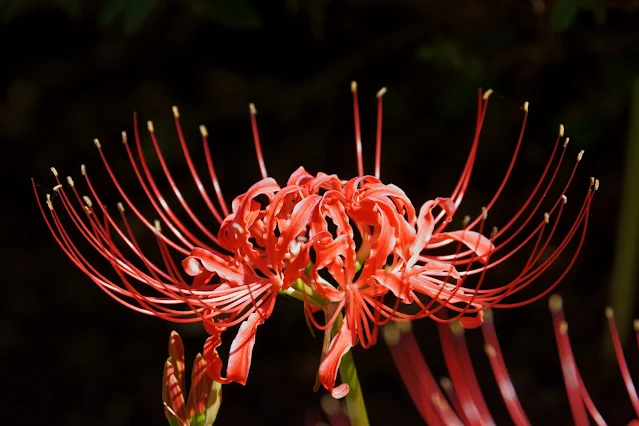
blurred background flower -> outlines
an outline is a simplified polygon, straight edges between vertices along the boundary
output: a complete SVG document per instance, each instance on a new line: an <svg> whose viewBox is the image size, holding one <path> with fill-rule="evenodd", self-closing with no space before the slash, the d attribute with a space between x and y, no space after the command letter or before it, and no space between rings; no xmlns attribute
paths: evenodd
<svg viewBox="0 0 639 426"><path fill-rule="evenodd" d="M458 174L473 136L477 87L494 88L476 168L462 214L475 215L497 187L511 152L524 101L530 101L531 114L519 164L503 199L521 204L551 149L559 123L564 124L574 150L586 150L576 180L597 176L603 184L592 207L589 232L580 258L559 289L564 297L574 355L592 397L609 424L621 424L632 416L600 312L611 303L625 344L635 345L631 327L637 305L635 289L639 224L639 106L639 83L632 84L639 74L639 2L604 0L508 1L484 2L462 0L450 9L446 3L424 0L280 0L275 2L206 0L56 1L0 1L0 47L4 57L0 73L0 158L6 188L2 202L4 294L0 330L3 365L11 367L6 384L11 393L6 401L16 415L34 414L51 424L78 425L164 424L157 374L162 367L171 325L133 313L109 300L65 259L43 225L29 186L35 176L43 194L52 190L48 169L54 165L62 175L80 176L78 164L86 163L112 209L119 197L101 170L92 140L97 136L119 170L130 170L119 133L131 129L131 110L154 122L166 157L178 184L191 179L173 135L171 105L180 105L187 140L199 139L198 124L207 124L212 147L224 161L215 168L228 197L244 192L260 176L253 157L245 155L252 137L245 106L254 101L260 108L260 130L268 171L281 182L300 164L312 173L321 170L351 177L358 172L354 155L334 155L353 146L352 114L348 84L356 78L360 86L365 153L374 151L375 91L386 85L382 180L401 186L412 199L425 200L450 193L455 182L438 177ZM309 336L300 306L284 298L256 341L253 373L246 387L227 385L217 424L299 424L318 410L319 395L312 392L322 342ZM534 425L550 418L558 425L572 422L545 302L494 315L504 357L520 399ZM379 344L366 352L354 351L370 417L375 424L422 423L393 365L388 348ZM440 356L435 324L417 322L413 329L436 377L448 374ZM485 357L481 356L475 370L497 425L508 418ZM188 366L206 335L198 325L178 328L186 347ZM501 226L513 208L507 202L495 205L486 226ZM471 354L482 354L481 332L466 332ZM133 189L134 173L118 173L122 184ZM568 201L566 214L576 214L580 203ZM637 377L638 359L629 356L630 371ZM502 270L504 281L520 266L515 259L512 270ZM185 197L196 194L197 188L185 184ZM156 244L150 233L140 244Z"/></svg>

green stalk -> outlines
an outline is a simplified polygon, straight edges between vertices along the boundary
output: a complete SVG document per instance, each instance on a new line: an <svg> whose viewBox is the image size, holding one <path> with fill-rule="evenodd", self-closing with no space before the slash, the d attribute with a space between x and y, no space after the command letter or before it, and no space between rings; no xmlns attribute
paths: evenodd
<svg viewBox="0 0 639 426"><path fill-rule="evenodd" d="M639 251L639 76L634 79L631 95L631 104L629 120L629 132L626 147L626 161L619 216L614 261L612 271L610 295L610 302L615 311L616 320L620 335L623 341L628 336L629 326L632 320L637 291L637 279ZM611 346L607 345L610 353L612 354Z"/></svg>
<svg viewBox="0 0 639 426"><path fill-rule="evenodd" d="M343 383L348 383L350 389L349 393L345 397L349 418L352 426L369 426L369 421L361 386L359 380L352 352L349 350L342 358L339 368L340 377ZM343 317L341 313L336 320L332 330L332 334L336 334L337 330L340 328L343 321Z"/></svg>
<svg viewBox="0 0 639 426"><path fill-rule="evenodd" d="M341 381L349 385L350 390L345 398L349 417L352 426L370 426L364 399L355 364L351 351L350 350L344 354L340 363L339 370ZM322 307L327 305L331 302L320 294L316 292L301 279L297 279L288 289L280 291L280 294L286 295L309 303L318 307ZM338 332L343 322L343 316L340 312L331 330L332 338ZM357 271L361 270L363 263L358 261L356 267Z"/></svg>
<svg viewBox="0 0 639 426"><path fill-rule="evenodd" d="M316 292L310 287L304 283L303 279L298 279L292 283L290 287L285 290L281 290L278 294L286 295L292 297L301 301L305 301L313 305L318 307L322 307L330 303L328 299Z"/></svg>

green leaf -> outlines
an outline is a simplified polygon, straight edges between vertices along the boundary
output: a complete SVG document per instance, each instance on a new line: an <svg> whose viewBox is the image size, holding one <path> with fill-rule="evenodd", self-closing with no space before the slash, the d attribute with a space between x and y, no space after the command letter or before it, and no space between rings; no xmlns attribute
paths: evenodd
<svg viewBox="0 0 639 426"><path fill-rule="evenodd" d="M151 0L136 0L128 3L125 10L124 23L124 31L130 34L137 32L150 14L155 4L155 2Z"/></svg>
<svg viewBox="0 0 639 426"><path fill-rule="evenodd" d="M105 3L100 12L98 18L98 26L105 27L111 25L116 19L124 10L126 5L126 0L110 0Z"/></svg>
<svg viewBox="0 0 639 426"><path fill-rule="evenodd" d="M576 13L579 8L579 0L558 0L553 8L551 16L551 27L556 31L562 31L568 28L574 20Z"/></svg>
<svg viewBox="0 0 639 426"><path fill-rule="evenodd" d="M205 0L206 11L216 21L222 25L235 29L253 30L261 27L262 23L262 18L258 11L250 4L249 0Z"/></svg>

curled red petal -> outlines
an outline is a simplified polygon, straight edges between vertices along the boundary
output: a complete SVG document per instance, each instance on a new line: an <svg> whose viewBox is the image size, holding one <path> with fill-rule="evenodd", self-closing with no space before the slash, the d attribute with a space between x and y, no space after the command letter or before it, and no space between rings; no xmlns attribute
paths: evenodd
<svg viewBox="0 0 639 426"><path fill-rule="evenodd" d="M408 293L409 288L408 283L398 276L389 271L383 270L377 270L373 276L377 283L391 291L395 297L399 298L403 303L410 303L413 301L412 296Z"/></svg>
<svg viewBox="0 0 639 426"><path fill-rule="evenodd" d="M251 363L253 347L255 340L257 326L264 322L263 316L258 312L254 312L249 316L247 320L242 323L235 338L232 343L229 355L229 359L227 369L227 378L245 385Z"/></svg>
<svg viewBox="0 0 639 426"><path fill-rule="evenodd" d="M296 171L292 173L287 182L287 186L294 185L301 186L306 181L313 179L313 176L306 171L301 165Z"/></svg>
<svg viewBox="0 0 639 426"><path fill-rule="evenodd" d="M412 268L411 271L411 275L416 274L422 274L430 276L449 276L457 280L461 278L461 276L453 264L436 261L428 261L425 265Z"/></svg>
<svg viewBox="0 0 639 426"><path fill-rule="evenodd" d="M216 273L221 278L231 283L242 283L244 280L244 275L236 269L230 266L228 262L223 258L203 248L195 247L189 256L182 261L182 265L186 273L192 276L197 276L190 273L197 270L193 265L193 261L199 262L207 271Z"/></svg>
<svg viewBox="0 0 639 426"><path fill-rule="evenodd" d="M182 265L184 270L187 275L194 277L200 275L203 271L201 264L196 257L188 256L182 261Z"/></svg>
<svg viewBox="0 0 639 426"><path fill-rule="evenodd" d="M474 231L460 230L459 231L445 232L439 233L433 236L430 241L431 243L449 240L457 241L464 244L476 253L480 262L487 263L490 252L494 250L494 245L490 239L479 233Z"/></svg>
<svg viewBox="0 0 639 426"><path fill-rule="evenodd" d="M222 377L221 374L223 363L217 352L217 348L222 344L221 333L215 334L208 338L204 347L204 355L207 365L207 372L212 379L218 382L225 384L232 382L237 382L245 386L250 367L257 326L263 323L263 316L258 312L253 312L240 326L238 332L231 345L226 373L226 377Z"/></svg>
<svg viewBox="0 0 639 426"><path fill-rule="evenodd" d="M463 328L467 329L471 329L480 327L484 323L483 316L484 318L483 311L479 311L476 316L463 316L459 319L459 323Z"/></svg>
<svg viewBox="0 0 639 426"><path fill-rule="evenodd" d="M204 347L203 354L206 361L207 373L212 380L228 385L231 381L221 376L221 372L223 363L217 352L217 348L222 344L221 333L211 335L206 341Z"/></svg>
<svg viewBox="0 0 639 426"><path fill-rule="evenodd" d="M351 331L345 318L339 331L333 339L331 343L328 351L325 356L321 361L318 374L320 381L325 388L330 391L332 396L337 399L344 398L349 392L349 385L345 383L335 386L338 369L342 358L352 347L353 336Z"/></svg>
<svg viewBox="0 0 639 426"><path fill-rule="evenodd" d="M408 263L409 268L417 262L419 255L426 245L432 241L435 224L435 219L431 211L436 207L442 208L447 214L447 220L450 215L451 203L449 198L438 198L437 199L428 201L421 206L417 220L417 234L415 240L412 245L410 256Z"/></svg>

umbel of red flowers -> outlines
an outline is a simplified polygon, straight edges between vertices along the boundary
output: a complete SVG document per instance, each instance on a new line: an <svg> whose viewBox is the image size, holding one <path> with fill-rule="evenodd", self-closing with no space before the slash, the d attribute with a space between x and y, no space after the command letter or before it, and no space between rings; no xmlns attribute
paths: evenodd
<svg viewBox="0 0 639 426"><path fill-rule="evenodd" d="M314 175L299 167L283 186L268 176L258 135L255 106L250 105L250 116L261 179L231 202L230 209L218 183L205 127L200 126L208 183L198 173L182 132L177 108L173 108L178 140L193 180L219 229L206 227L211 218L197 217L180 191L164 159L151 121L146 124L151 143L177 203L170 204L148 165L135 114L132 143L124 132L121 139L141 188L158 217L154 220L145 217L120 183L99 142L94 140L107 172L124 202L118 204L119 219L96 192L85 166L80 167L89 195L81 195L70 176L65 187L54 167L56 200L47 195L46 207L39 201L40 209L55 240L75 265L115 300L134 310L177 323L202 322L210 335L203 349L209 376L218 383L246 382L257 328L272 315L277 295L283 294L303 300L308 323L327 332L318 376L321 383L337 399L349 393L349 383L335 384L341 359L356 343L366 348L376 343L380 325L429 317L440 323L458 322L463 327L481 326L486 308L510 308L528 304L546 295L560 282L575 261L586 234L589 210L598 181L591 178L579 211L566 232L550 247L567 201L566 193L584 152L577 154L568 180L560 184L559 197L549 200L547 196L564 161L568 142L562 125L547 163L526 200L500 229L485 232L485 221L511 176L524 136L529 103L523 105L523 120L511 160L496 191L477 216L454 220L471 178L491 91L479 92L476 126L467 160L451 195L426 201L417 209L400 187L380 181L382 141L382 99L386 89L379 90L374 174L364 174L357 88L352 84L358 176L347 180L321 172ZM488 288L485 277L495 268L519 252L528 252L527 260L513 280ZM563 269L554 282L531 298L516 298L557 260L573 241ZM153 262L142 250L131 228L129 211L156 237L162 263ZM67 231L68 226L76 229L94 250L111 264L118 278L109 278L89 261ZM231 345L225 373L217 349L232 326L240 326ZM193 222L187 226L173 211L177 204ZM443 316L444 308L455 315Z"/></svg>

